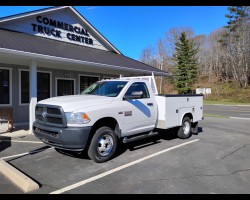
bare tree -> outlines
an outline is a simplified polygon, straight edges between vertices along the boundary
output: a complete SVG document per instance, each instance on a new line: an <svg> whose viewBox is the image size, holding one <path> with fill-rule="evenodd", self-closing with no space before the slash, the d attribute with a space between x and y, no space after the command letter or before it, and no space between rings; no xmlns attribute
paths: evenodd
<svg viewBox="0 0 250 200"><path fill-rule="evenodd" d="M154 49L153 51L153 47L149 46L142 50L141 56L140 58L141 62L151 65L149 64L152 64L153 55Z"/></svg>
<svg viewBox="0 0 250 200"><path fill-rule="evenodd" d="M177 42L182 32L185 32L187 36L187 39L193 38L194 37L194 33L192 29L193 28L187 27L174 27L176 28L171 28L169 31L165 32L166 50L166 55L169 55L167 56L172 57L174 52L175 52L175 45Z"/></svg>
<svg viewBox="0 0 250 200"><path fill-rule="evenodd" d="M250 75L250 62L249 58L250 46L250 6L232 6L227 9L231 12L225 16L229 18L228 25L224 27L226 28L226 33L223 39L223 43L226 53L227 57L230 62L232 69L232 75L235 80L239 83L240 87L247 87L249 83Z"/></svg>

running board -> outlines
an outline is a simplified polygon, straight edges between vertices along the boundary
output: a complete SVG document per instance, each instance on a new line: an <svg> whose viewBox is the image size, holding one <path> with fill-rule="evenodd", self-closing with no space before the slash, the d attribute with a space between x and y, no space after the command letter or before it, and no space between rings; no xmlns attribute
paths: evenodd
<svg viewBox="0 0 250 200"><path fill-rule="evenodd" d="M125 138L121 141L124 143L127 143L142 139L158 135L160 133L156 132L151 132L153 131L150 132L146 134L135 136L133 136L129 138L127 137L123 137Z"/></svg>

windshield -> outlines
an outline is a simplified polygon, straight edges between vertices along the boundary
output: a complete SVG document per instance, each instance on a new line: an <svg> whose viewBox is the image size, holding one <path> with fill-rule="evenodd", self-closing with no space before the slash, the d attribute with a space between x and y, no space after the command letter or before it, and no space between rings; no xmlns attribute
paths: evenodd
<svg viewBox="0 0 250 200"><path fill-rule="evenodd" d="M99 81L95 83L94 83L87 88L82 92L81 91L82 96L84 94L97 95L101 96L114 97L118 96L123 87L126 85L127 81Z"/></svg>

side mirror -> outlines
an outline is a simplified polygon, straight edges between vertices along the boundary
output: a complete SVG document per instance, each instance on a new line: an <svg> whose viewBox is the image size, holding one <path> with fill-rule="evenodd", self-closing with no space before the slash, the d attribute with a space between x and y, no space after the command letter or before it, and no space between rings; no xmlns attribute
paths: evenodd
<svg viewBox="0 0 250 200"><path fill-rule="evenodd" d="M134 93L133 91L131 95L125 95L123 98L123 100L140 99L142 97L143 93L142 91L134 91Z"/></svg>

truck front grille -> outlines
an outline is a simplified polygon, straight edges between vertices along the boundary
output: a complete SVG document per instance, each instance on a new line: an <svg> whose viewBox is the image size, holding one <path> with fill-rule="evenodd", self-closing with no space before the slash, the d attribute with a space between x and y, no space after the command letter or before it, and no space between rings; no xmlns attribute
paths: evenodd
<svg viewBox="0 0 250 200"><path fill-rule="evenodd" d="M65 115L62 108L59 106L54 106L41 104L37 104L36 107L35 111L36 121L40 123L41 124L53 126L62 127L66 127L67 124L66 121Z"/></svg>
<svg viewBox="0 0 250 200"><path fill-rule="evenodd" d="M47 117L47 121L50 123L57 124L63 124L63 120L60 118L51 117Z"/></svg>
<svg viewBox="0 0 250 200"><path fill-rule="evenodd" d="M40 113L44 112L43 111L43 107L37 106L36 107L36 111Z"/></svg>
<svg viewBox="0 0 250 200"><path fill-rule="evenodd" d="M43 121L44 120L42 116L43 115L36 114L36 120Z"/></svg>
<svg viewBox="0 0 250 200"><path fill-rule="evenodd" d="M47 108L47 113L52 114L60 115L61 113L60 109L56 108Z"/></svg>

